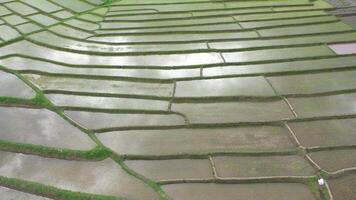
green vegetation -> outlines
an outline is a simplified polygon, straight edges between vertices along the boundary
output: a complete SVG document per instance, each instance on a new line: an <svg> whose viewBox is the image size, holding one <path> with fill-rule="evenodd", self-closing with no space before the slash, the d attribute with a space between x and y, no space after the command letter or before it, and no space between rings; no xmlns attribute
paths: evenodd
<svg viewBox="0 0 356 200"><path fill-rule="evenodd" d="M105 148L98 146L93 149L89 151L83 151L64 149L47 147L45 146L29 144L23 144L6 141L0 140L0 150L4 151L20 153L35 155L46 157L62 159L71 160L102 160L110 156L111 152Z"/></svg>
<svg viewBox="0 0 356 200"><path fill-rule="evenodd" d="M305 183L309 188L314 195L317 200L326 200L321 194L320 188L319 187L317 183L318 179L318 177L312 177L314 178L309 178Z"/></svg>
<svg viewBox="0 0 356 200"><path fill-rule="evenodd" d="M107 5L110 4L116 0L103 0L103 5Z"/></svg>
<svg viewBox="0 0 356 200"><path fill-rule="evenodd" d="M0 96L0 104L5 105L11 106L12 105L16 105L31 106L35 107L39 104L36 104L33 100L29 99L25 99L13 97Z"/></svg>

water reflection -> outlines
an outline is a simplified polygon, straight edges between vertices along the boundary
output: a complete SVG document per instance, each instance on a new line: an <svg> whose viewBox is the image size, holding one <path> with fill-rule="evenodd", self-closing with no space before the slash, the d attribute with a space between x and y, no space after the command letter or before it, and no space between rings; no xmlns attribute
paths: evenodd
<svg viewBox="0 0 356 200"><path fill-rule="evenodd" d="M118 98L104 97L82 96L71 95L53 94L49 94L45 96L47 96L55 105L60 106L71 106L80 107L97 108L114 109L137 110L156 110L167 111L169 102L167 101L154 100L150 100L130 98Z"/></svg>
<svg viewBox="0 0 356 200"><path fill-rule="evenodd" d="M118 164L109 159L100 162L80 161L72 161L60 160L28 155L10 153L0 152L0 175L15 178L36 182L64 189L89 193L118 196L123 196L132 199L158 199L156 192L122 170Z"/></svg>
<svg viewBox="0 0 356 200"><path fill-rule="evenodd" d="M5 200L50 200L50 199L42 197L29 194L14 190L6 188L0 186L0 197L4 199Z"/></svg>
<svg viewBox="0 0 356 200"><path fill-rule="evenodd" d="M121 66L160 66L164 67L181 66L192 65L215 64L223 63L222 59L218 53L200 53L180 54L158 55L125 56L102 56L88 55L68 52L51 49L44 47L36 45L27 41L22 41L4 47L0 49L0 53L3 55L14 54L19 54L41 58L50 60L58 62L62 62L64 61L73 65L94 65Z"/></svg>
<svg viewBox="0 0 356 200"><path fill-rule="evenodd" d="M20 79L14 75L4 72L0 70L0 96L20 97L23 98L31 98L35 96L35 92L27 85Z"/></svg>
<svg viewBox="0 0 356 200"><path fill-rule="evenodd" d="M248 184L240 184L236 185L232 184L201 184L175 184L163 186L163 188L170 196L176 200L217 200L215 199L224 200L234 200L238 199L249 200L285 200L287 195L289 200L315 200L313 193L309 189L306 185L301 184L297 183L282 183Z"/></svg>
<svg viewBox="0 0 356 200"><path fill-rule="evenodd" d="M163 70L155 69L147 69L143 68L135 69L109 68L95 68L91 67L86 68L82 67L67 67L68 63L64 63L63 65L55 64L48 62L19 57L11 57L4 59L0 60L0 65L2 65L15 70L35 70L43 72L56 73L74 74L78 74L100 76L109 76L126 77L143 78L166 79L181 78L196 77L200 77L200 68L188 69L161 69Z"/></svg>
<svg viewBox="0 0 356 200"><path fill-rule="evenodd" d="M95 143L84 133L70 125L56 114L50 111L42 109L28 109L20 108L0 107L0 125L1 129L0 134L0 139L5 140L22 143L27 143L47 146L51 147L66 148L81 150L89 150L95 147Z"/></svg>
<svg viewBox="0 0 356 200"><path fill-rule="evenodd" d="M187 153L195 153L242 151L267 151L288 150L296 148L288 136L287 130L281 127L261 126L263 127L219 128L221 129L181 129L159 130L138 130L102 133L97 135L100 140L107 146L115 151L123 154L152 155L167 155Z"/></svg>

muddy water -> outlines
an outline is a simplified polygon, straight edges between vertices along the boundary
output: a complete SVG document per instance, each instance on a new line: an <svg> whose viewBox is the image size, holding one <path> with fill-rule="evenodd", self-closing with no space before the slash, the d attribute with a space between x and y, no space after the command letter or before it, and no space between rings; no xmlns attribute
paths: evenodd
<svg viewBox="0 0 356 200"><path fill-rule="evenodd" d="M124 81L102 80L86 79L70 78L54 77L34 75L28 75L30 74L24 76L39 87L44 90L62 90L74 92L104 93L108 94L145 95L156 96L171 97L173 92L173 84L167 83L148 83L136 82Z"/></svg>
<svg viewBox="0 0 356 200"><path fill-rule="evenodd" d="M0 132L0 140L22 143L26 143L46 146L51 147L66 148L78 150L90 150L96 146L94 142L83 132L71 125L55 113L44 109L30 109L6 107L0 107L0 117L1 115L0 124L1 129Z"/></svg>
<svg viewBox="0 0 356 200"><path fill-rule="evenodd" d="M50 199L25 193L18 191L6 188L0 186L0 198L3 200L50 200Z"/></svg>
<svg viewBox="0 0 356 200"><path fill-rule="evenodd" d="M311 176L316 174L316 172L302 156L270 156L232 157L227 156L215 157L214 159L217 170L219 176L224 177L249 177L272 176Z"/></svg>
<svg viewBox="0 0 356 200"><path fill-rule="evenodd" d="M328 46L338 54L352 54L356 53L356 43L346 43L344 44L338 44L330 45Z"/></svg>
<svg viewBox="0 0 356 200"><path fill-rule="evenodd" d="M201 184L183 184L169 185L163 186L163 189L176 200L218 200L271 200L316 200L311 192L307 186L301 184L291 183L278 183L256 184Z"/></svg>
<svg viewBox="0 0 356 200"><path fill-rule="evenodd" d="M115 76L124 77L147 78L151 78L164 79L175 78L196 77L200 76L200 68L186 69L146 69L142 68L138 69L132 69L126 68L122 69L118 68L96 68L90 67L86 68L70 67L55 64L48 62L30 59L26 58L10 57L5 59L0 60L0 64L14 70L35 70L44 72L57 73L76 74L80 74L100 76Z"/></svg>
<svg viewBox="0 0 356 200"><path fill-rule="evenodd" d="M14 75L1 71L0 72L0 96L20 97L23 98L30 98L34 97L35 93L35 92L20 79Z"/></svg>
<svg viewBox="0 0 356 200"><path fill-rule="evenodd" d="M352 89L356 87L356 83L355 79L356 75L356 71L349 71L345 72L320 73L310 74L294 75L282 76L270 77L268 78L273 86L280 95L299 94L313 94L329 92L344 90L348 90Z"/></svg>
<svg viewBox="0 0 356 200"><path fill-rule="evenodd" d="M136 200L147 199L158 199L156 193L150 188L143 183L139 181L122 170L120 166L112 160L108 159L99 162L81 161L74 161L60 160L27 155L10 153L0 152L0 175L12 178L16 178L45 184L63 189L98 194L116 196L121 196Z"/></svg>
<svg viewBox="0 0 356 200"><path fill-rule="evenodd" d="M356 136L355 132L356 128L356 119L337 119L335 120L326 120L306 122L301 122L289 123L289 125L293 130L299 140L303 146L309 147L322 146L322 147L329 146L354 145L356 144Z"/></svg>
<svg viewBox="0 0 356 200"><path fill-rule="evenodd" d="M287 130L281 127L263 126L258 127L225 128L213 129L183 129L161 130L146 130L124 131L98 134L98 138L107 146L117 152L123 154L168 155L166 154L189 153L219 152L244 151L269 151L288 150L295 149L295 146L290 139Z"/></svg>
<svg viewBox="0 0 356 200"><path fill-rule="evenodd" d="M257 122L274 121L294 118L287 104L281 100L276 101L250 102L238 101L234 102L200 103L172 103L172 110L178 112L185 114L187 116L191 123L205 124L224 123L249 122Z"/></svg>
<svg viewBox="0 0 356 200"><path fill-rule="evenodd" d="M312 97L294 98L288 98L290 102L298 114L299 117L317 117L324 116L347 115L352 115L356 113L356 102L354 101L356 97L356 93L352 93L348 94L333 95L323 96Z"/></svg>
<svg viewBox="0 0 356 200"><path fill-rule="evenodd" d="M85 127L89 129L97 129L117 127L121 127L150 126L162 126L181 125L185 124L184 118L180 116L175 114L167 114L169 115L161 114L132 114L110 113L104 113L86 112L70 111L66 111L65 114L78 123Z"/></svg>
<svg viewBox="0 0 356 200"><path fill-rule="evenodd" d="M183 81L177 82L177 86L175 96L178 97L208 97L241 96L275 96L274 92L267 82L263 77L239 77L237 78L229 78L209 80L203 80Z"/></svg>
<svg viewBox="0 0 356 200"><path fill-rule="evenodd" d="M208 159L204 160L192 159L194 160L186 159L179 159L177 160L159 160L151 161L147 160L133 161L127 161L127 165L132 169L145 176L155 180L161 180L182 179L197 179L212 178L212 169L210 163Z"/></svg>
<svg viewBox="0 0 356 200"><path fill-rule="evenodd" d="M322 168L327 171L332 172L348 168L355 168L356 166L356 150L354 149L350 149L346 150L339 150L325 151L315 152L310 154L312 159Z"/></svg>
<svg viewBox="0 0 356 200"><path fill-rule="evenodd" d="M356 174L351 174L353 175L350 175L342 177L335 179L330 180L329 183L331 190L335 200L354 200L356 196L356 189L355 191L356 185Z"/></svg>
<svg viewBox="0 0 356 200"><path fill-rule="evenodd" d="M159 110L163 111L168 110L169 101L153 100L140 99L130 98L118 98L104 97L82 96L70 95L54 94L50 94L45 96L50 100L57 106L70 106L81 107L94 108L117 109L122 109L127 110L131 109L136 110Z"/></svg>
<svg viewBox="0 0 356 200"><path fill-rule="evenodd" d="M61 62L65 61L68 63L82 65L86 65L89 63L92 65L124 66L159 66L172 68L170 67L174 66L200 65L207 64L220 64L224 62L218 53L198 53L180 54L158 55L149 55L127 56L101 56L87 55L75 53L60 51L43 47L38 46L28 42L18 42L18 43L9 45L0 49L0 53L4 55L15 53L31 56L38 57L45 59ZM201 37L201 34L197 34L197 36Z"/></svg>

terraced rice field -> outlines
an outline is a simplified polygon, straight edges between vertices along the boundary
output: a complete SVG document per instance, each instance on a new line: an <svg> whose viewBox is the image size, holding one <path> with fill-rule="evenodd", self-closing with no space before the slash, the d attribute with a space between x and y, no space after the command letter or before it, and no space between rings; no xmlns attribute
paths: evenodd
<svg viewBox="0 0 356 200"><path fill-rule="evenodd" d="M48 0L0 0L0 200L157 200L356 200L356 47L355 0L317 0Z"/></svg>

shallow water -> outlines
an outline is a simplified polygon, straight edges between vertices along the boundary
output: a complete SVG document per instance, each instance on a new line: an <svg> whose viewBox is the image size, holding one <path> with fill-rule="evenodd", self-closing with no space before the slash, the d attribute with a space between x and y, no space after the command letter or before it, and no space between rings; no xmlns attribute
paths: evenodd
<svg viewBox="0 0 356 200"><path fill-rule="evenodd" d="M349 174L351 175L341 177L339 178L330 180L329 183L331 190L331 191L333 195L336 200L354 200L356 195L356 189L355 191L356 185L356 175L354 174Z"/></svg>
<svg viewBox="0 0 356 200"><path fill-rule="evenodd" d="M158 199L157 194L150 188L140 181L129 175L116 163L109 159L95 162L87 161L72 161L62 160L19 154L0 152L0 175L3 176L31 181L73 191L78 191L86 193L90 193L114 196L120 197L121 196L137 200L146 199Z"/></svg>
<svg viewBox="0 0 356 200"><path fill-rule="evenodd" d="M302 122L288 123L292 129L303 146L308 147L322 147L333 146L352 145L356 145L356 135L354 131L356 130L356 119L337 119L333 120L322 120L318 121Z"/></svg>
<svg viewBox="0 0 356 200"><path fill-rule="evenodd" d="M307 186L301 184L293 183L277 183L255 184L201 184L185 184L169 185L163 186L163 189L176 200L217 200L215 199L224 200L285 200L287 196L288 200L316 200L311 192Z"/></svg>
<svg viewBox="0 0 356 200"><path fill-rule="evenodd" d="M212 170L211 165L208 159L204 160L200 159L178 159L176 160L148 160L126 161L127 165L132 169L145 176L157 181L162 180L167 180L188 179L203 179L212 178Z"/></svg>
<svg viewBox="0 0 356 200"><path fill-rule="evenodd" d="M1 71L0 72L0 96L18 97L21 98L31 98L35 96L35 92L19 78L12 74Z"/></svg>
<svg viewBox="0 0 356 200"><path fill-rule="evenodd" d="M227 178L232 177L255 177L278 176L312 176L316 174L316 172L308 162L307 160L300 156L260 156L250 157L246 156L240 157L235 157L223 156L221 157L214 157L215 165L219 176Z"/></svg>
<svg viewBox="0 0 356 200"><path fill-rule="evenodd" d="M160 126L167 126L184 125L185 123L184 118L178 115L174 114L145 114L109 113L89 112L69 111L65 111L65 114L73 120L85 127L89 129L99 129L121 127L132 127L149 126L153 127Z"/></svg>
<svg viewBox="0 0 356 200"><path fill-rule="evenodd" d="M349 149L347 150L342 150L324 151L314 152L310 154L312 159L323 169L329 172L333 172L344 169L351 168L355 168L356 166L356 150L354 149Z"/></svg>
<svg viewBox="0 0 356 200"><path fill-rule="evenodd" d="M29 194L14 190L6 188L0 186L0 196L2 200L51 200L48 198L46 198L34 195Z"/></svg>
<svg viewBox="0 0 356 200"><path fill-rule="evenodd" d="M54 112L44 109L15 108L13 107L0 107L0 117L1 115L0 124L1 129L0 132L0 140L22 143L41 145L50 147L65 148L79 150L90 150L97 145L91 140L87 134L74 127Z"/></svg>
<svg viewBox="0 0 356 200"><path fill-rule="evenodd" d="M139 130L112 132L97 134L98 137L104 144L118 153L123 154L154 155L163 155L187 153L222 152L247 151L258 152L265 151L292 150L296 148L291 139L289 138L287 130L281 127L263 126L258 127L223 128L209 129L181 129L159 130Z"/></svg>

